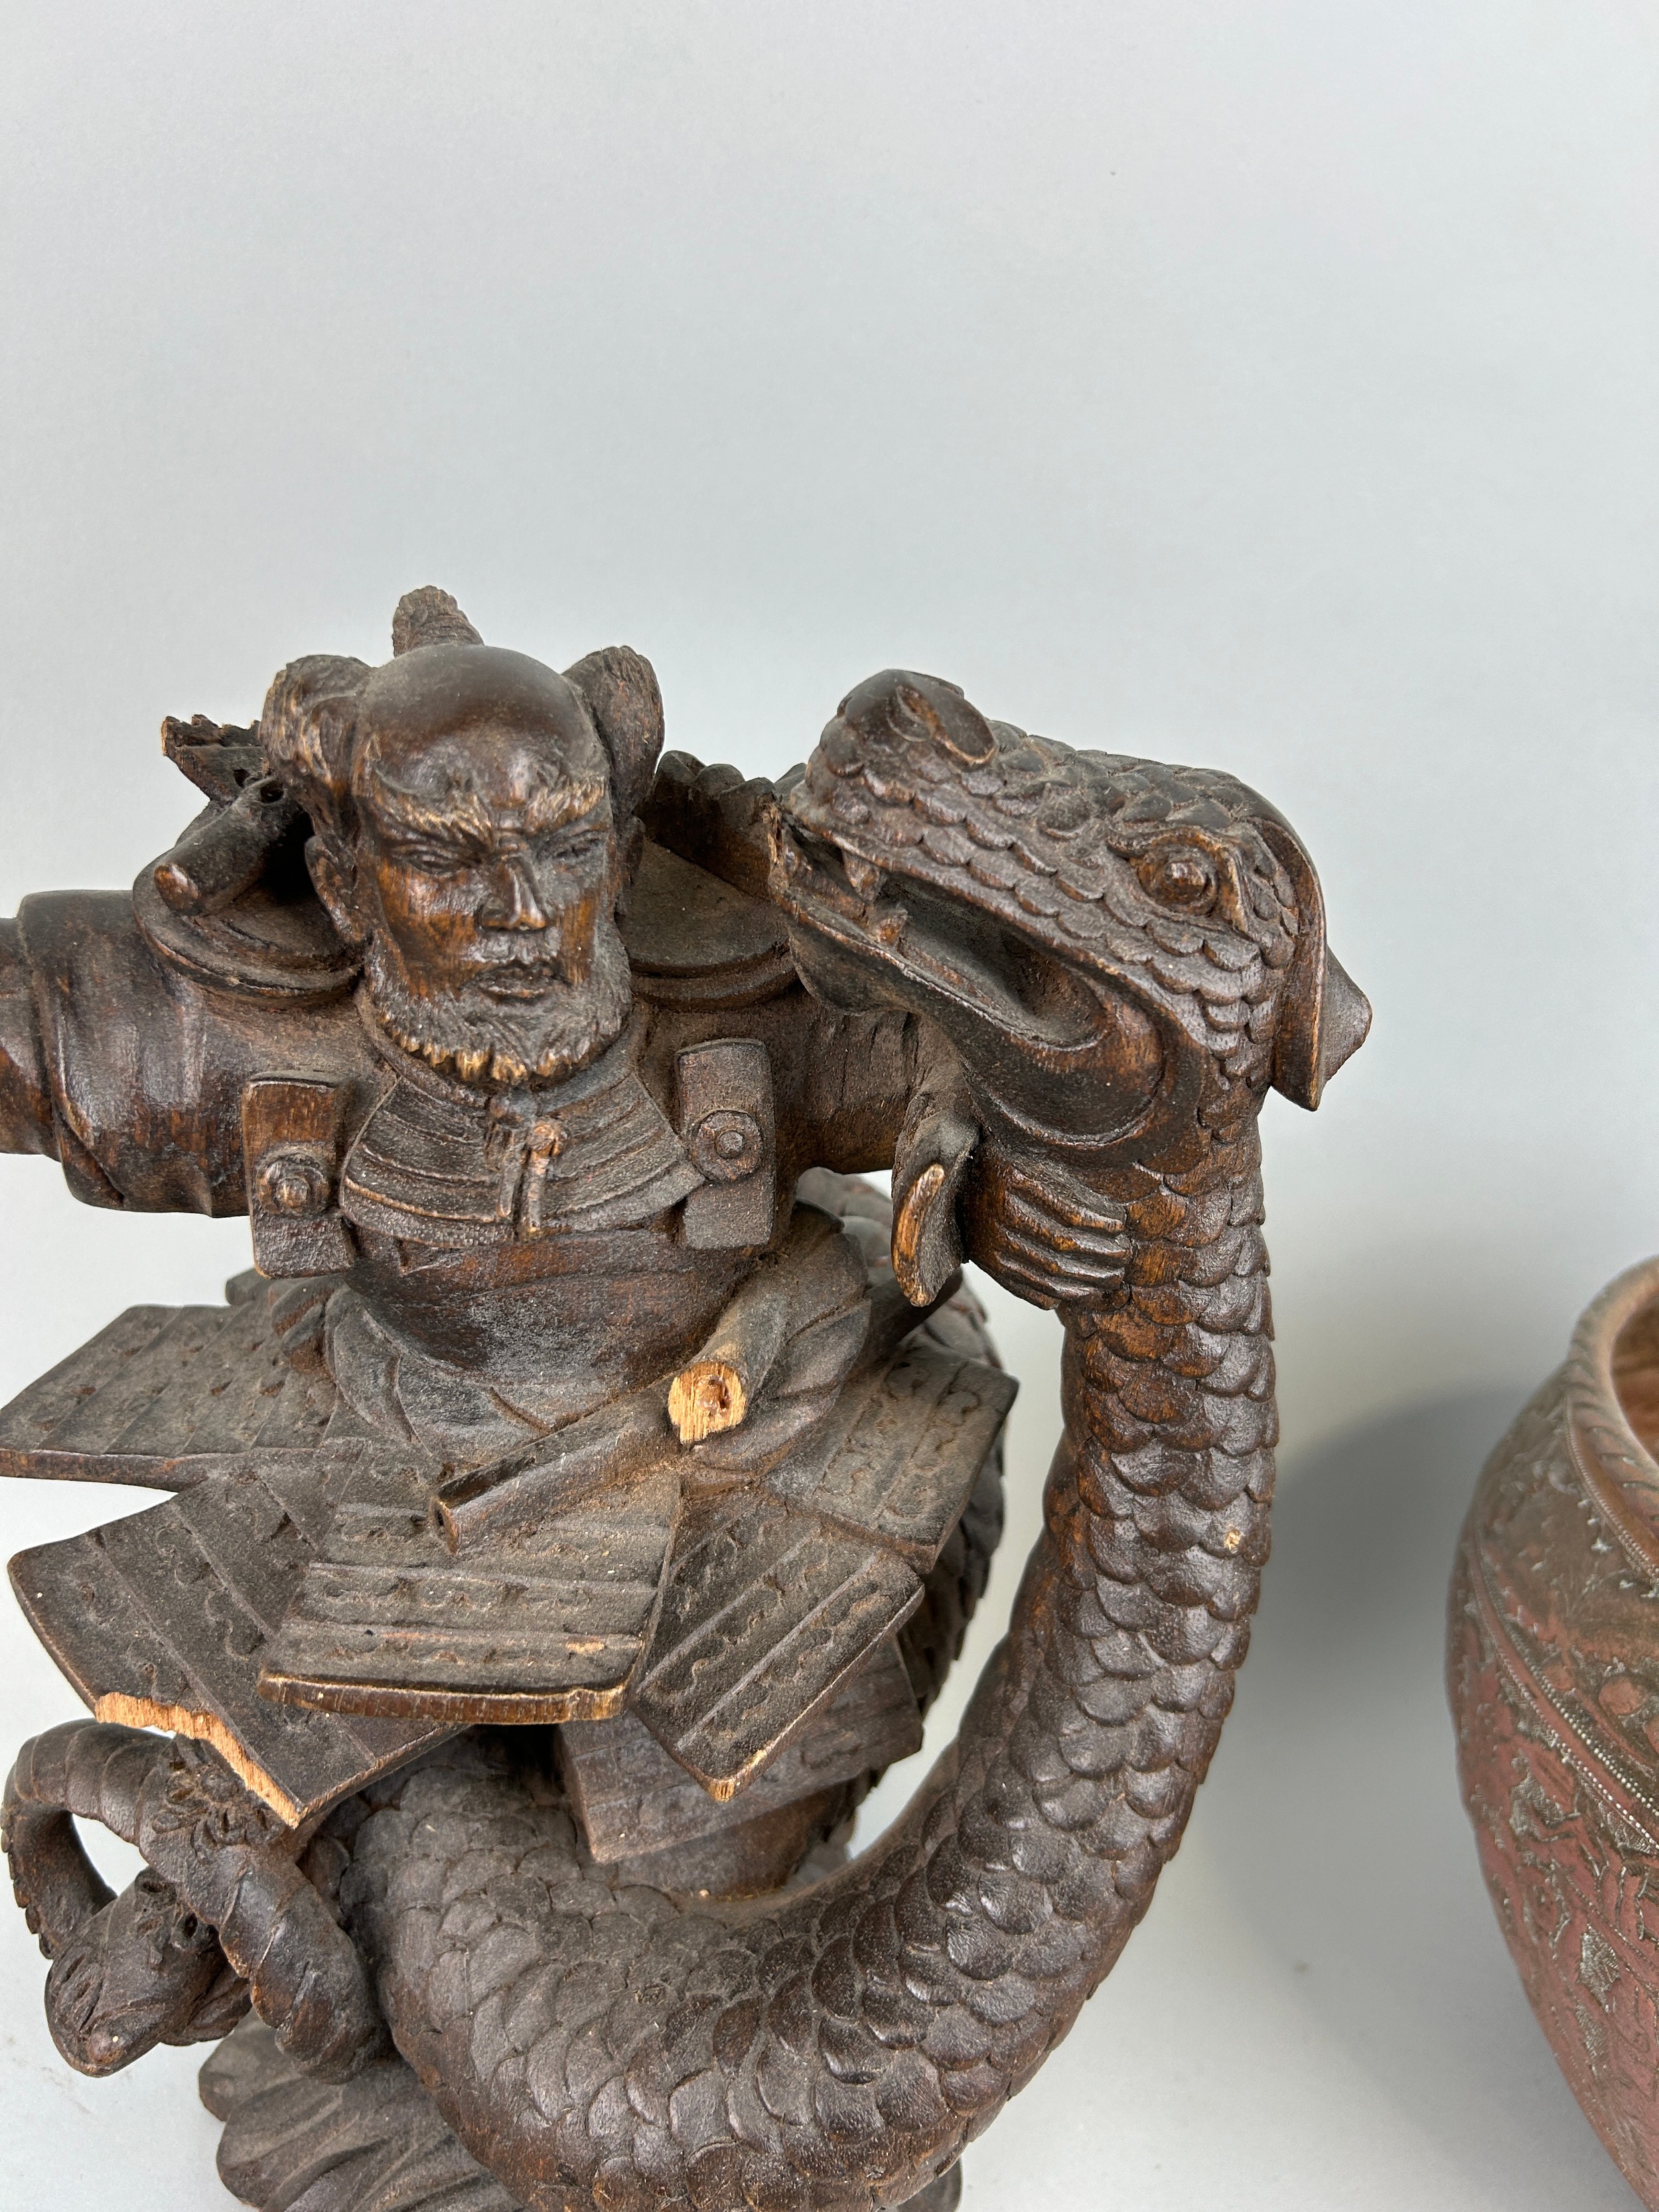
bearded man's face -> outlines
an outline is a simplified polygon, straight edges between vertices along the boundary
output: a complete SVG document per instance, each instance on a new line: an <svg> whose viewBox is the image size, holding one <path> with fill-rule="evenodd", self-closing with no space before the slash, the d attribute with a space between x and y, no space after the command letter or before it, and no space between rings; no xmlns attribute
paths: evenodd
<svg viewBox="0 0 1659 2212"><path fill-rule="evenodd" d="M591 1061L624 1027L630 1008L630 972L614 915L623 877L604 753L574 699L493 700L450 728L459 702L425 684L419 711L371 721L354 771L353 907L365 945L364 973L374 1012L399 1043L467 1081L556 1080ZM475 647L466 656L483 675L482 656Z"/></svg>

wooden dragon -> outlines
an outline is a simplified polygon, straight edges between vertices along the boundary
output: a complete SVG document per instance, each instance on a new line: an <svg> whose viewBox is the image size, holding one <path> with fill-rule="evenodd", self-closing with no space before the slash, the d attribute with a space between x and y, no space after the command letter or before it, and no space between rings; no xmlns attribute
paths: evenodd
<svg viewBox="0 0 1659 2212"><path fill-rule="evenodd" d="M788 1878L852 1800L821 1796L759 1879L706 1875L708 1859L602 1859L547 1729L446 1707L430 1674L404 1705L356 1703L408 1738L312 1817L291 1822L216 1748L91 1718L54 1729L21 1753L4 1802L14 1881L49 1955L54 2032L74 2062L100 2071L165 2039L214 2038L252 2008L204 2071L204 2096L228 2121L221 2171L251 2203L349 2212L402 2160L409 2205L706 2212L953 2203L961 2150L1033 2075L1118 1955L1179 1840L1230 1705L1267 1552L1276 1428L1256 1117L1270 1087L1309 1109L1364 1034L1370 1011L1328 951L1315 872L1282 817L1227 775L1066 748L981 717L954 685L890 671L848 695L805 766L770 787L671 756L626 794L627 735L608 745L624 877L635 833L771 921L796 1026L824 1020L905 1060L892 1104L842 1091L838 1139L807 1119L774 1042L775 1125L754 1138L737 1104L688 1144L771 1145L786 1203L749 1246L777 1253L800 1173L893 1166L890 1243L869 1243L868 1286L796 1291L789 1344L830 1345L830 1323L866 1296L865 1362L931 1311L989 1375L983 1331L951 1297L963 1255L1063 1320L1065 1431L1012 1620L953 1743L880 1842L815 1881ZM651 1371L678 1370L683 1531L770 1474L737 1464L731 1404L785 1407L771 1467L792 1467L843 1384L800 1355L780 1397L735 1269L711 1295L727 1322L690 1322ZM983 1475L892 1626L924 1701L980 1586L997 1510ZM434 1495L531 1497L518 1516L582 1509L583 1455L538 1442L481 1479L446 1443L422 1462ZM259 765L281 778L342 944L352 942L322 770L272 744L268 705ZM75 1842L71 1817L98 1820L138 1844L151 1874L112 1900ZM313 1654L265 1662L266 1699L311 1681L309 1719L355 1709ZM361 1351L333 1292L312 1356L361 1399ZM479 651L427 608L413 653ZM886 1226L883 1206L823 1181L815 1202ZM603 737L627 718L590 678L587 720ZM636 1388L661 1432L659 1386L623 1376L610 1395ZM580 1407L547 1424L555 1439L596 1417ZM730 993L700 1036L738 1026Z"/></svg>

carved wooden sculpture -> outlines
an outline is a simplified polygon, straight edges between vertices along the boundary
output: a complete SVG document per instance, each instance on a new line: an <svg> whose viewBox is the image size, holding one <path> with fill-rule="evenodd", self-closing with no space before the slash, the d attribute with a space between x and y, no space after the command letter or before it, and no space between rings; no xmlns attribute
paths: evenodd
<svg viewBox="0 0 1659 2212"><path fill-rule="evenodd" d="M13 1879L48 1956L52 2030L71 2064L105 2072L155 2044L230 2036L203 2072L228 2185L257 2206L416 2205L777 2208L954 2203L957 2154L1053 2048L1144 1911L1218 1740L1265 1559L1275 1428L1255 1117L1270 1085L1308 1108L1365 1030L1366 1006L1328 952L1315 872L1281 817L1227 776L1067 749L984 719L951 684L890 672L848 695L805 766L774 787L667 755L649 665L617 648L565 673L485 646L444 593L402 602L389 665L302 659L276 677L255 731L168 723L164 742L209 806L132 893L33 898L0 933L3 1141L53 1156L92 1203L250 1212L257 1265L216 1308L133 1310L0 1413L5 1468L172 1489L161 1505L14 1563L18 1599L93 1713L25 1747L4 1799ZM1065 1320L1065 1434L1015 1619L956 1743L880 1845L836 1872L835 1844L872 1771L909 1752L981 1585L1000 1521L997 1435L1012 1395L958 1277L963 1254ZM138 1844L149 1872L112 1900L81 1855L71 1818L98 1820ZM890 1165L892 1203L852 1178Z"/></svg>
<svg viewBox="0 0 1659 2212"><path fill-rule="evenodd" d="M1659 1550L1659 1261L1649 1261L1613 1283L1580 1320L1566 1364L1537 1392L1486 1464L1462 1535L1450 1601L1449 1675L1463 1793L1498 1917L1534 2012L1582 2107L1644 2204L1659 2208L1659 1939L1652 1909L1659 1873L1659 1633L1654 1618Z"/></svg>

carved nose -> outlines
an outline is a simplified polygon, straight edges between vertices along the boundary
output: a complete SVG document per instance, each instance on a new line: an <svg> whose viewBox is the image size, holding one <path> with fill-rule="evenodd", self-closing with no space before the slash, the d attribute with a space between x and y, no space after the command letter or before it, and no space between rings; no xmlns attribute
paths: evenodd
<svg viewBox="0 0 1659 2212"><path fill-rule="evenodd" d="M551 918L541 902L530 868L522 858L513 854L499 862L480 920L485 927L497 929L544 931L550 927Z"/></svg>

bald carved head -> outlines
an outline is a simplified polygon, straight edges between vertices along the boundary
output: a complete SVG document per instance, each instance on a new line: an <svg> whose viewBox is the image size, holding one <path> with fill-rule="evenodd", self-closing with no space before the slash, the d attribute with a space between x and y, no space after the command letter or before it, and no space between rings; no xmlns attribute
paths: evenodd
<svg viewBox="0 0 1659 2212"><path fill-rule="evenodd" d="M640 763L660 744L660 706L647 664L620 647L561 675L527 656L465 641L458 609L431 643L399 609L404 650L381 668L321 657L292 664L274 681L259 726L270 763L311 816L314 834L307 854L316 888L343 938L361 950L371 1007L395 1041L465 1082L494 1086L558 1079L593 1060L623 1030L630 1007L629 973L615 911L637 854Z"/></svg>

